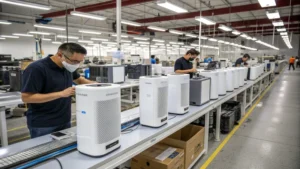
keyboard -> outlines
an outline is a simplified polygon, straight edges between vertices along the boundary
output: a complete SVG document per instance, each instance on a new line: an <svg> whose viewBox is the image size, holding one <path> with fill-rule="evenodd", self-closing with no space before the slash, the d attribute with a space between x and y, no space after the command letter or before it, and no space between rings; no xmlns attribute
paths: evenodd
<svg viewBox="0 0 300 169"><path fill-rule="evenodd" d="M0 159L0 169L5 169L13 167L27 162L46 155L62 149L73 145L76 144L76 137L70 137L72 138L68 138L60 140L55 140L36 146L20 152Z"/></svg>

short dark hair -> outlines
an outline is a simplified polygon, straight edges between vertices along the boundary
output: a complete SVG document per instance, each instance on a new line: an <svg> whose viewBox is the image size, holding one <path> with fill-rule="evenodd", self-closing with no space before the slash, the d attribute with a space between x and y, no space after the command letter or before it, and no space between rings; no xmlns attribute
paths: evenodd
<svg viewBox="0 0 300 169"><path fill-rule="evenodd" d="M196 50L193 48L189 50L186 52L186 55L190 54L193 55L197 55L197 57L200 53L200 52Z"/></svg>
<svg viewBox="0 0 300 169"><path fill-rule="evenodd" d="M243 57L246 58L250 59L250 55L248 54L244 54Z"/></svg>
<svg viewBox="0 0 300 169"><path fill-rule="evenodd" d="M69 53L71 54L78 53L86 55L87 54L87 50L83 47L80 45L76 43L65 43L61 45L60 45L58 49Z"/></svg>
<svg viewBox="0 0 300 169"><path fill-rule="evenodd" d="M154 59L155 57L155 55L151 55L151 58Z"/></svg>

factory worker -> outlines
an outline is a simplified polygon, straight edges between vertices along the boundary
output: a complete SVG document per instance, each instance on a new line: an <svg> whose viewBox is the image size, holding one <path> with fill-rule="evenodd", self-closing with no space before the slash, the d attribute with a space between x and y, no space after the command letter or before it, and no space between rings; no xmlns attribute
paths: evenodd
<svg viewBox="0 0 300 169"><path fill-rule="evenodd" d="M27 123L31 138L33 138L71 127L71 96L75 94L75 88L71 86L73 82L77 84L84 84L95 83L82 77L76 72L87 53L86 49L78 44L74 43L63 43L58 49L56 54L34 62L27 67L24 72L22 77L23 84L21 92L22 94L22 99L24 103L28 103L27 119Z"/></svg>
<svg viewBox="0 0 300 169"><path fill-rule="evenodd" d="M251 57L247 54L243 54L245 55L241 58L237 59L235 65L237 67L246 66L249 64L247 62L250 58Z"/></svg>
<svg viewBox="0 0 300 169"><path fill-rule="evenodd" d="M198 51L194 49L190 49L190 50L186 52L186 54L182 57L176 60L174 67L174 69L175 73L184 74L189 74L190 76L190 78L192 78L194 73L198 71L197 70L196 68L193 68L193 63L192 63L194 60L199 54L199 52Z"/></svg>

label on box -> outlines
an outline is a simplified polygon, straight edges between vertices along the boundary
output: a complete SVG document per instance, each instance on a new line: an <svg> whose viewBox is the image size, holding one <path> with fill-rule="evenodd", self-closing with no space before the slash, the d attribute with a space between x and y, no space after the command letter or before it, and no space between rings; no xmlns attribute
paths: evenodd
<svg viewBox="0 0 300 169"><path fill-rule="evenodd" d="M176 148L172 148L170 147L167 149L155 158L156 159L162 161L163 161L176 151Z"/></svg>

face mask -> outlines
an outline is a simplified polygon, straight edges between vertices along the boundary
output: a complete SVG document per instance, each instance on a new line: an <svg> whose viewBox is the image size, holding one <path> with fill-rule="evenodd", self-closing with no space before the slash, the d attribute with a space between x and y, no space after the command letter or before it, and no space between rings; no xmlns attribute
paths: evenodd
<svg viewBox="0 0 300 169"><path fill-rule="evenodd" d="M194 61L195 58L189 58L189 61Z"/></svg>
<svg viewBox="0 0 300 169"><path fill-rule="evenodd" d="M67 69L70 73L71 71L71 73L75 71L79 68L80 64L73 65L68 63L65 61L62 62L62 63L65 69Z"/></svg>

